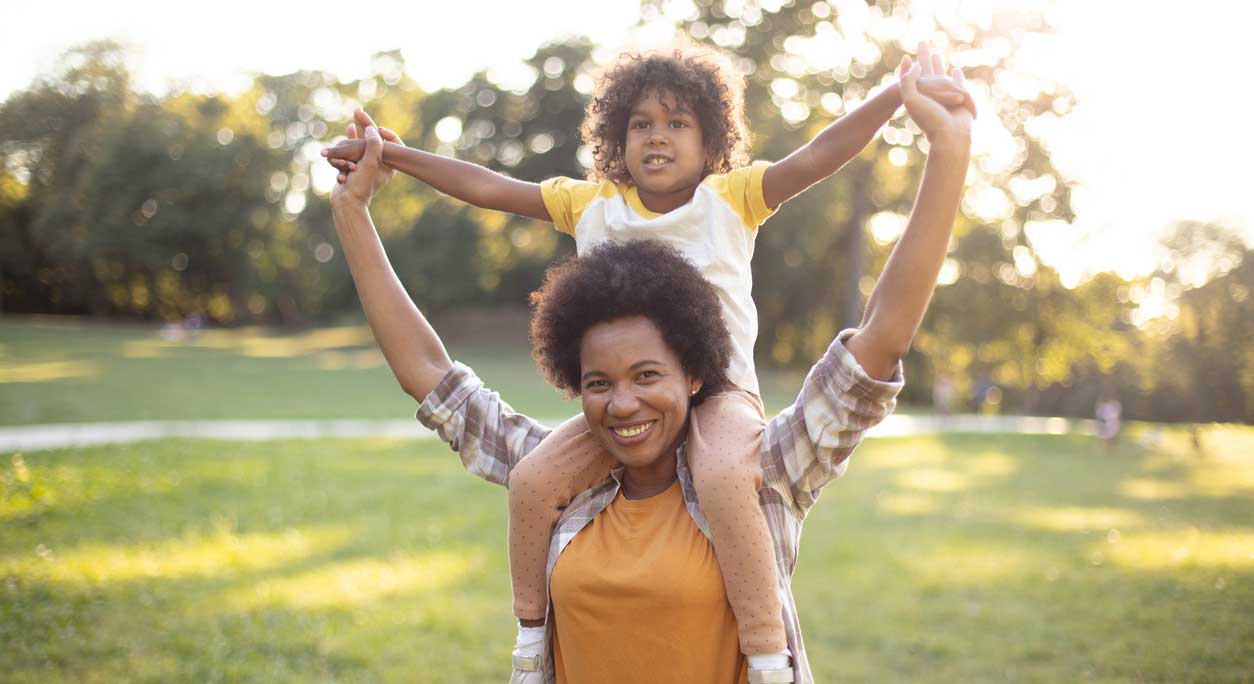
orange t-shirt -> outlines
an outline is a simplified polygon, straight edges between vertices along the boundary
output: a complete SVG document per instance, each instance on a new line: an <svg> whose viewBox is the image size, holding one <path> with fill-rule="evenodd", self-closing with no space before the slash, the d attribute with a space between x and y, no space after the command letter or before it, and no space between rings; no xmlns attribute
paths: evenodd
<svg viewBox="0 0 1254 684"><path fill-rule="evenodd" d="M560 555L551 576L551 592L555 615L554 662L558 684L730 684L747 681L747 661L739 650L736 621L725 592L723 579L712 546L687 512L678 481L665 492L645 500L626 500L621 491L611 504L578 533Z"/></svg>

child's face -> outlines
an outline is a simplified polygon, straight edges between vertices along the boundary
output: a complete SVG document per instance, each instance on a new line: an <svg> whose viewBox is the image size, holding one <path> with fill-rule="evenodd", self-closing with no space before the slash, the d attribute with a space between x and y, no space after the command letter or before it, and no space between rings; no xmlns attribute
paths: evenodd
<svg viewBox="0 0 1254 684"><path fill-rule="evenodd" d="M633 108L627 123L625 157L628 172L640 190L658 194L672 193L693 188L701 181L706 165L706 157L700 125L697 114L670 93L651 91L645 94Z"/></svg>

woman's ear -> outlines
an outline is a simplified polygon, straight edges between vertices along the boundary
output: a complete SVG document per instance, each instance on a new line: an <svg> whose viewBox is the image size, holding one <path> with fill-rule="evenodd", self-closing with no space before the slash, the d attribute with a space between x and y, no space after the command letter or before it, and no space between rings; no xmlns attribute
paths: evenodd
<svg viewBox="0 0 1254 684"><path fill-rule="evenodd" d="M700 390L703 385L702 381L699 379L690 379L690 397L695 396Z"/></svg>

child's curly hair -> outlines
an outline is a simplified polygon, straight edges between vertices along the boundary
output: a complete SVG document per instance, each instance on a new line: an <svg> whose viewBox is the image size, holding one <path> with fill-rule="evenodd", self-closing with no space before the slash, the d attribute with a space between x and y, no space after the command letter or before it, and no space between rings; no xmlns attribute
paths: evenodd
<svg viewBox="0 0 1254 684"><path fill-rule="evenodd" d="M586 331L597 324L641 315L654 323L688 375L704 383L690 404L696 405L727 387L726 369L731 359L732 344L715 289L694 266L672 247L654 240L640 240L623 243L606 242L580 257L573 257L547 270L542 287L531 295L532 315L530 330L534 358L550 383L569 396L578 396L581 388L581 344Z"/></svg>
<svg viewBox="0 0 1254 684"><path fill-rule="evenodd" d="M594 168L588 173L591 180L605 179L628 184L634 183L626 167L624 149L628 119L632 109L643 96L654 91L667 93L680 100L696 113L702 130L707 159L705 173L724 173L748 163L749 132L744 113L744 77L725 55L706 48L686 47L675 49L669 53L625 53L602 74L592 100L588 103L581 131L585 142L593 147Z"/></svg>

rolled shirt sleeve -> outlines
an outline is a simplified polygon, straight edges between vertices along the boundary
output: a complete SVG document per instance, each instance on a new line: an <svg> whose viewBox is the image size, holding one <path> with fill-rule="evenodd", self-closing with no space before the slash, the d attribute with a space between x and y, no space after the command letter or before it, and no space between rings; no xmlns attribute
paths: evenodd
<svg viewBox="0 0 1254 684"><path fill-rule="evenodd" d="M866 430L881 422L895 408L897 396L904 384L900 361L890 381L880 381L870 378L844 344L857 330L851 329L841 332L829 347L826 353L809 371L797 400L769 423L764 436L763 463L765 481L787 500L799 517L804 517L826 483L844 474L851 452L861 442Z"/></svg>
<svg viewBox="0 0 1254 684"><path fill-rule="evenodd" d="M515 465L534 448L552 430L527 416L516 412L494 391L487 389L471 368L455 361L440 383L424 398L417 411L416 418L423 425L432 430L456 452L467 471L488 481L508 487L510 473Z"/></svg>

